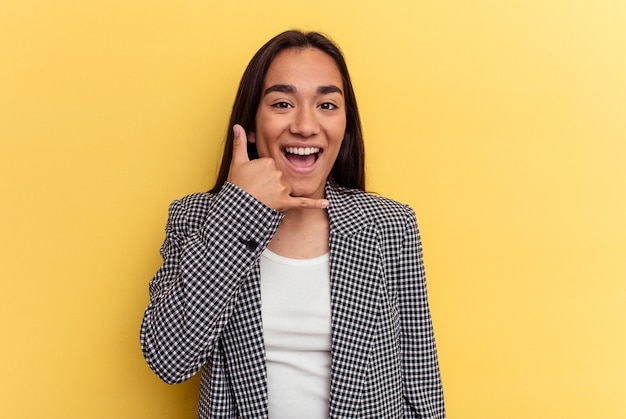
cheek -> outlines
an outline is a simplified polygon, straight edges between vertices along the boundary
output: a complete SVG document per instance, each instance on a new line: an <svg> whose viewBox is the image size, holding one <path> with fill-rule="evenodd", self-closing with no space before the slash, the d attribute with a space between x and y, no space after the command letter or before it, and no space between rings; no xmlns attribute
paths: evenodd
<svg viewBox="0 0 626 419"><path fill-rule="evenodd" d="M343 115L343 119L342 117L339 121L338 120L336 125L337 127L338 135L342 140L344 136L347 126L347 119L346 115Z"/></svg>
<svg viewBox="0 0 626 419"><path fill-rule="evenodd" d="M265 141L257 141L256 145L257 153L259 157L269 157L268 149L265 143Z"/></svg>
<svg viewBox="0 0 626 419"><path fill-rule="evenodd" d="M266 117L262 115L257 115L256 126L256 133L258 140L258 142L262 142L268 146L271 146L271 143L276 140L280 133L284 128L284 124L281 125L281 121L276 118Z"/></svg>
<svg viewBox="0 0 626 419"><path fill-rule="evenodd" d="M334 138L335 138L338 145L337 144L338 149L341 145L345 137L346 129L346 125L345 120L342 124L338 124L338 125L335 131Z"/></svg>

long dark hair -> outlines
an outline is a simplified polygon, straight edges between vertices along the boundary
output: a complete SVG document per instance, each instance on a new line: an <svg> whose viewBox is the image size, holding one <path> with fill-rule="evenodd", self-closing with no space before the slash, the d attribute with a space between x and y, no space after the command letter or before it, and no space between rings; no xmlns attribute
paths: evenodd
<svg viewBox="0 0 626 419"><path fill-rule="evenodd" d="M329 178L333 183L343 187L365 190L365 164L364 147L361 124L356 99L345 60L339 48L325 36L316 32L304 32L296 30L290 30L277 35L260 48L249 63L242 77L232 110L226 137L221 165L216 182L210 192L217 193L227 179L232 157L234 136L232 126L236 124L242 125L247 132L255 132L255 117L261 98L264 79L272 61L281 51L291 48L305 48L310 47L318 49L327 54L334 59L342 76L346 109L346 126L345 135L338 156L330 173ZM258 158L256 144L248 142L248 152L250 159Z"/></svg>

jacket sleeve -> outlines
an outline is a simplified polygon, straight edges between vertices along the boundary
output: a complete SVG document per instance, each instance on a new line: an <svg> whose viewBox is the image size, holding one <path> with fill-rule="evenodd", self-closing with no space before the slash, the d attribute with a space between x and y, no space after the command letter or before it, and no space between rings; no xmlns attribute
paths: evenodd
<svg viewBox="0 0 626 419"><path fill-rule="evenodd" d="M421 240L414 211L409 206L405 206L406 214L406 225L400 252L395 264L395 271L400 322L400 342L406 402L405 417L412 418L444 419L445 415L444 401L434 334L428 300Z"/></svg>
<svg viewBox="0 0 626 419"><path fill-rule="evenodd" d="M166 237L161 250L163 263L149 284L150 302L144 314L140 336L143 354L149 366L161 379L170 384L182 382L194 375L211 357L216 341L227 322L237 300L238 291L263 250L270 241L283 218L282 214L267 207L234 185L227 183L217 195L202 194L192 195L171 204L166 229Z"/></svg>

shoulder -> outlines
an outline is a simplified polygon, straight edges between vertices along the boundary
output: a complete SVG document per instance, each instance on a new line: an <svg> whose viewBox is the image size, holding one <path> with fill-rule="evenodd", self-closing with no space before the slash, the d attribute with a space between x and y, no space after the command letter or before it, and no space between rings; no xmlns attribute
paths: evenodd
<svg viewBox="0 0 626 419"><path fill-rule="evenodd" d="M380 225L395 224L406 224L408 220L416 218L413 210L410 206L389 198L375 194L357 190L333 186L331 190L337 201L341 202L341 206L345 208L357 209L361 216L365 219Z"/></svg>
<svg viewBox="0 0 626 419"><path fill-rule="evenodd" d="M239 188L227 181L222 187L218 193L208 192L200 192L192 193L174 201L170 206L170 209L174 208L178 208L184 211L187 216L193 216L197 214L203 215L218 201L227 206L235 206L250 199L249 195Z"/></svg>
<svg viewBox="0 0 626 419"><path fill-rule="evenodd" d="M208 193L192 193L174 201L169 205L168 212L168 220L166 230L169 232L180 230L185 231L196 228L203 222L207 215L214 199L214 194Z"/></svg>
<svg viewBox="0 0 626 419"><path fill-rule="evenodd" d="M215 194L203 192L197 192L185 196L172 202L170 205L170 211L180 211L184 212L186 216L192 216L199 213L206 213L209 209L212 203L215 198Z"/></svg>
<svg viewBox="0 0 626 419"><path fill-rule="evenodd" d="M182 206L186 209L193 210L199 210L205 208L209 208L211 204L215 197L215 194L206 192L195 192L197 193L192 193L174 201L171 205L175 206L179 205Z"/></svg>
<svg viewBox="0 0 626 419"><path fill-rule="evenodd" d="M255 214L262 218L271 218L276 215L274 211L265 206L250 195L238 187L226 181L218 193L208 192L199 192L190 194L172 202L169 208L170 220L183 223L194 226L205 221L210 213L212 218L219 219L226 219L238 213Z"/></svg>

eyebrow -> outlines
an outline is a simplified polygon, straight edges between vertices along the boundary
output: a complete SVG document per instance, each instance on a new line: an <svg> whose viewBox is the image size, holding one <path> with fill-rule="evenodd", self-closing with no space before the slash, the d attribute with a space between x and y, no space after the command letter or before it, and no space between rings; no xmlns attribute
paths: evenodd
<svg viewBox="0 0 626 419"><path fill-rule="evenodd" d="M317 90L318 94L324 94L337 93L343 96L343 92L342 91L338 86L334 85L328 85L326 86L319 86Z"/></svg>
<svg viewBox="0 0 626 419"><path fill-rule="evenodd" d="M294 85L281 84L277 84L269 87L265 90L263 94L264 96L272 92L278 92L290 94L294 94L298 91ZM338 86L334 85L326 85L324 86L319 86L317 89L317 94L324 95L326 94L337 93L343 96L343 92Z"/></svg>

